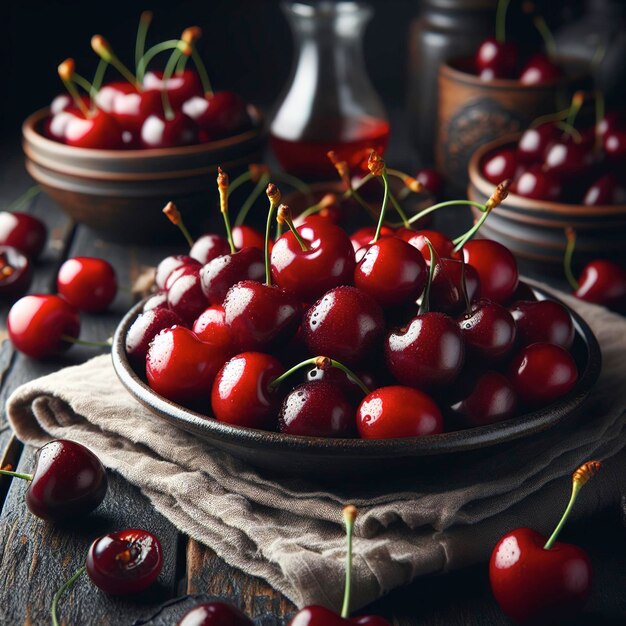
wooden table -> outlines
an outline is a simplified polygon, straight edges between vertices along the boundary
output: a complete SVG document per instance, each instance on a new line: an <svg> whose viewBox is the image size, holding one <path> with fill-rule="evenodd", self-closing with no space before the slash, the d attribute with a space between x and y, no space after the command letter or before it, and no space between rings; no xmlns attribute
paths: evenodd
<svg viewBox="0 0 626 626"><path fill-rule="evenodd" d="M267 626L286 624L295 607L266 583L227 566L212 550L186 537L154 510L145 496L118 475L110 474L109 490L102 506L94 513L79 522L62 526L47 523L30 514L24 502L25 483L0 477L0 624L48 624L51 600L56 590L83 562L90 542L97 536L115 529L137 526L148 529L161 539L165 556L164 569L156 585L138 597L122 598L110 597L96 589L84 576L64 598L59 612L64 624L121 625L151 615L163 602L181 595L201 593L224 596L252 616L266 616L262 623ZM430 579L419 579L407 588L397 590L368 608L368 612L381 614L397 625L496 625L509 623L496 606L489 589L485 564ZM130 285L145 265L153 265L172 250L150 247L124 247L103 241L86 228L72 224L46 196L39 196L28 209L49 224L50 240L37 269L31 292L53 292L57 267L67 257L80 255L103 256L115 266L121 285ZM567 527L562 538L579 543L589 551L597 576L594 591L586 613L578 624L626 624L626 536L618 506L590 520ZM14 351L9 341L3 341L0 350L0 398L3 406L12 391L25 382L68 365L80 363L95 354L94 349L74 346L65 356L46 362L34 361ZM0 207L6 206L32 184L25 172L17 141L0 147ZM109 314L85 316L81 336L100 340L110 336L121 316L132 305L129 292L120 292ZM16 441L3 413L0 423L0 448L3 464L10 463L20 471L31 471L35 450ZM6 337L5 319L10 303L2 301L2 339Z"/></svg>

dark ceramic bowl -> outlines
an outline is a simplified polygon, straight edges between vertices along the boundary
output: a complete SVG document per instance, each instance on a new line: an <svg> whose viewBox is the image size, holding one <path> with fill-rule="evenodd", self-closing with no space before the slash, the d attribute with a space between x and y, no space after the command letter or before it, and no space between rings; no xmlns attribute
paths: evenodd
<svg viewBox="0 0 626 626"><path fill-rule="evenodd" d="M156 394L133 368L129 362L124 348L126 332L141 310L142 302L128 312L117 328L113 340L112 356L114 368L120 380L133 397L155 414L180 428L196 435L211 445L228 452L252 465L282 473L305 475L313 478L323 476L363 476L373 472L392 473L431 461L456 462L463 453L489 451L495 446L531 435L573 417L590 392L598 377L601 367L601 356L598 344L591 330L577 314L570 310L577 331L572 351L579 370L579 379L574 389L555 403L530 413L497 424L430 436L380 440L318 438L289 435L229 425L183 407ZM538 298L543 299L549 296L543 292L534 290Z"/></svg>
<svg viewBox="0 0 626 626"><path fill-rule="evenodd" d="M574 257L577 265L601 256L617 259L626 259L626 205L587 206L583 205L528 199L510 192L505 201L494 210L480 229L481 236L501 242L516 255L544 267L546 263L552 264L555 270L561 271L566 244L565 227L574 227L577 235ZM485 144L473 154L469 164L468 198L483 204L491 195L494 185L483 177L481 166L486 155L497 149L516 146L521 134L515 134ZM476 218L480 211L472 209Z"/></svg>
<svg viewBox="0 0 626 626"><path fill-rule="evenodd" d="M209 215L217 197L216 176L218 165L233 177L252 163L260 161L265 138L262 115L252 106L249 111L255 123L253 129L231 137L202 144L164 149L132 150L105 150L76 148L46 138L41 130L49 113L48 109L39 110L26 119L22 129L26 168L31 175L71 218L92 228L105 238L118 242L151 243L180 236L160 211L169 200L176 203L192 233L197 231ZM215 221L222 219L215 209Z"/></svg>

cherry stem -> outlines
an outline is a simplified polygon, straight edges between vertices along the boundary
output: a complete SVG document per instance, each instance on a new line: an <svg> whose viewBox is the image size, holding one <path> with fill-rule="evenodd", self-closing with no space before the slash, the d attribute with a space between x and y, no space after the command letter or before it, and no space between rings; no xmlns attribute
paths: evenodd
<svg viewBox="0 0 626 626"><path fill-rule="evenodd" d="M409 224L412 224L418 221L427 215L442 208L453 206L472 206L484 212L485 210L485 206L477 202L468 200L451 200L432 205L415 214L408 219Z"/></svg>
<svg viewBox="0 0 626 626"><path fill-rule="evenodd" d="M579 493L582 488L599 469L601 464L597 461L589 461L580 466L574 473L572 477L572 490L569 502L558 524L550 537L544 546L545 551L551 549L568 518Z"/></svg>
<svg viewBox="0 0 626 626"><path fill-rule="evenodd" d="M343 514L346 531L347 548L346 559L345 583L343 603L340 616L345 619L349 618L350 611L351 589L352 567L352 544L354 524L357 514L357 508L351 505L344 507Z"/></svg>
<svg viewBox="0 0 626 626"><path fill-rule="evenodd" d="M237 251L234 244L228 210L229 184L228 175L218 166L218 171L217 182L220 201L220 211L224 221L227 239L230 249L232 255Z"/></svg>
<svg viewBox="0 0 626 626"><path fill-rule="evenodd" d="M12 471L1 469L0 470L0 475L4 475L22 479L29 481L33 481L33 475L24 473L20 473Z"/></svg>
<svg viewBox="0 0 626 626"><path fill-rule="evenodd" d="M205 64L202 59L195 46L196 45L192 45L192 50L191 57L193 61L199 76L203 89L205 96L210 96L214 93L209 79Z"/></svg>
<svg viewBox="0 0 626 626"><path fill-rule="evenodd" d="M555 113L543 115L536 118L530 123L530 128L536 128L542 124L552 122L556 120L562 120L566 119L569 113L569 108L562 110Z"/></svg>
<svg viewBox="0 0 626 626"><path fill-rule="evenodd" d="M568 113L568 116L565 122L567 124L571 127L573 127L577 116L584 102L584 92L578 91L574 93Z"/></svg>
<svg viewBox="0 0 626 626"><path fill-rule="evenodd" d="M421 304L418 310L418 316L429 312L430 302L429 303L431 285L433 281L436 263L436 253L434 248L428 238L425 238L425 242L429 249L430 257L429 273Z"/></svg>
<svg viewBox="0 0 626 626"><path fill-rule="evenodd" d="M268 287L272 285L271 271L270 254L269 245L270 235L275 213L279 207L282 196L281 192L275 184L269 183L266 189L266 194L270 203L267 217L266 226L264 246L264 253L266 280L265 283Z"/></svg>
<svg viewBox="0 0 626 626"><path fill-rule="evenodd" d="M573 273L572 266L572 261L576 240L576 234L573 228L567 227L565 231L567 242L564 254L564 271L566 279L574 291L578 290L580 285Z"/></svg>
<svg viewBox="0 0 626 626"><path fill-rule="evenodd" d="M463 247L476 233L480 228L487 218L491 210L485 207L484 213L483 213L478 221L464 234L460 236L453 240L455 247L453 250L455 253L460 251Z"/></svg>
<svg viewBox="0 0 626 626"><path fill-rule="evenodd" d="M3 210L10 212L18 211L32 199L41 193L42 189L39 185L33 185L27 189L24 193L11 203L8 207Z"/></svg>
<svg viewBox="0 0 626 626"><path fill-rule="evenodd" d="M57 616L57 608L59 600L63 593L71 587L82 574L86 571L86 567L82 566L63 584L55 594L53 598L51 609L51 613L52 621L53 626L59 626L59 622Z"/></svg>
<svg viewBox="0 0 626 626"><path fill-rule="evenodd" d="M603 92L599 90L594 91L595 101L595 144L594 148L596 152L600 152L602 148L602 137L599 130L600 126L605 114L605 101Z"/></svg>
<svg viewBox="0 0 626 626"><path fill-rule="evenodd" d="M380 235L383 223L386 210L389 200L390 191L389 190L389 184L387 174L385 169L382 170L381 176L384 186L384 192L381 210L378 222L373 240L373 243L376 243Z"/></svg>
<svg viewBox="0 0 626 626"><path fill-rule="evenodd" d="M92 112L94 112L97 107L96 102L97 95L101 88L107 68L109 64L106 60L100 59L93 78L91 85L92 91L91 90L90 95L92 102Z"/></svg>
<svg viewBox="0 0 626 626"><path fill-rule="evenodd" d="M279 208L277 219L279 227L284 223L286 223L304 253L310 250L309 246L298 231L293 221L289 207L283 204Z"/></svg>
<svg viewBox="0 0 626 626"><path fill-rule="evenodd" d="M94 341L90 341L81 339L66 335L61 335L61 339L66 342L70 343L89 347L108 348L112 347L112 338L110 338L105 341L100 342Z"/></svg>
<svg viewBox="0 0 626 626"><path fill-rule="evenodd" d="M148 66L154 57L162 52L179 48L180 44L180 40L176 39L172 39L159 43L148 49L137 63L137 80L143 87L143 83Z"/></svg>
<svg viewBox="0 0 626 626"><path fill-rule="evenodd" d="M269 182L270 178L269 174L263 174L256 185L243 204L234 222L235 226L241 226L245 221L250 210L254 204L261 195Z"/></svg>
<svg viewBox="0 0 626 626"><path fill-rule="evenodd" d="M72 81L61 79L65 87L74 101L74 102L83 115L87 118L90 116L90 112L80 96L73 82Z"/></svg>
<svg viewBox="0 0 626 626"><path fill-rule="evenodd" d="M169 201L162 211L172 223L177 226L185 238L190 248L195 244L183 220L179 210L174 203Z"/></svg>
<svg viewBox="0 0 626 626"><path fill-rule="evenodd" d="M105 60L116 68L126 80L137 88L141 88L141 83L135 75L127 68L113 51L106 40L99 35L94 35L91 40L92 48L100 58Z"/></svg>
<svg viewBox="0 0 626 626"><path fill-rule="evenodd" d="M582 136L578 130L574 127L564 121L555 122L555 126L562 130L566 134L570 135L574 139L575 143L580 143L582 140Z"/></svg>
<svg viewBox="0 0 626 626"><path fill-rule="evenodd" d="M297 216L297 221L301 224L306 218L319 212L338 202L339 200L336 195L332 193L328 193L321 198L317 203L312 205L308 207Z"/></svg>
<svg viewBox="0 0 626 626"><path fill-rule="evenodd" d="M176 47L172 52L162 76L162 86L161 95L162 103L166 119L173 120L175 115L171 105L167 88L167 84L174 72L177 63L183 53L179 45ZM185 45L183 41L179 41L180 45Z"/></svg>
<svg viewBox="0 0 626 626"><path fill-rule="evenodd" d="M289 185L301 193L309 198L311 197L311 189L309 185L305 182L298 178L285 172L272 172L272 178L278 181Z"/></svg>
<svg viewBox="0 0 626 626"><path fill-rule="evenodd" d="M135 55L135 67L137 76L139 77L139 66L145 52L145 46L147 35L153 16L152 11L143 11L140 17L136 36Z"/></svg>
<svg viewBox="0 0 626 626"><path fill-rule="evenodd" d="M80 86L83 90L89 94L91 99L94 100L97 92L94 88L93 84L84 77L77 73L75 71L72 77L73 82ZM103 62L101 58L100 62Z"/></svg>
<svg viewBox="0 0 626 626"><path fill-rule="evenodd" d="M533 20L535 27L541 36L543 40L547 55L552 60L554 60L556 53L556 44L553 35L542 15L536 15Z"/></svg>
<svg viewBox="0 0 626 626"><path fill-rule="evenodd" d="M497 7L496 18L496 23L495 28L496 40L501 43L504 43L506 40L506 16L510 0L500 0Z"/></svg>

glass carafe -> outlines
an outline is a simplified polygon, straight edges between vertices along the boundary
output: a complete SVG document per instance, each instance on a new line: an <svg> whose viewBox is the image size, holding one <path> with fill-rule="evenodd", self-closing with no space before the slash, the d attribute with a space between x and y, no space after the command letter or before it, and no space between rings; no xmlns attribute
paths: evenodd
<svg viewBox="0 0 626 626"><path fill-rule="evenodd" d="M309 4L303 2L285 3L281 5L290 23L294 37L296 59L289 85L277 108L270 127L270 140L275 156L285 170L307 178L332 177L335 172L326 155L332 149L353 168L365 167L371 149L384 152L389 134L389 125L384 108L366 73L362 47L363 32L372 14L371 6L358 2L331 2L323 1Z"/></svg>

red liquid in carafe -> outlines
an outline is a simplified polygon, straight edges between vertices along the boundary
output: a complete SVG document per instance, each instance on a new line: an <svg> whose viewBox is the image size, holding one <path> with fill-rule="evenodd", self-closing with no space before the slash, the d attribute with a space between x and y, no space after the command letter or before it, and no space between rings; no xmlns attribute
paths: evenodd
<svg viewBox="0 0 626 626"><path fill-rule="evenodd" d="M317 141L285 139L270 133L270 143L274 153L281 166L290 173L306 178L331 178L337 174L326 154L333 149L340 160L345 160L356 173L367 171L367 161L372 148L382 154L387 146L390 128L387 120L372 118L364 118L350 122L349 139L345 137L349 134L342 130L343 122L324 122L325 129L319 135L331 137L334 133L338 139ZM338 128L336 133L328 132L334 127Z"/></svg>

